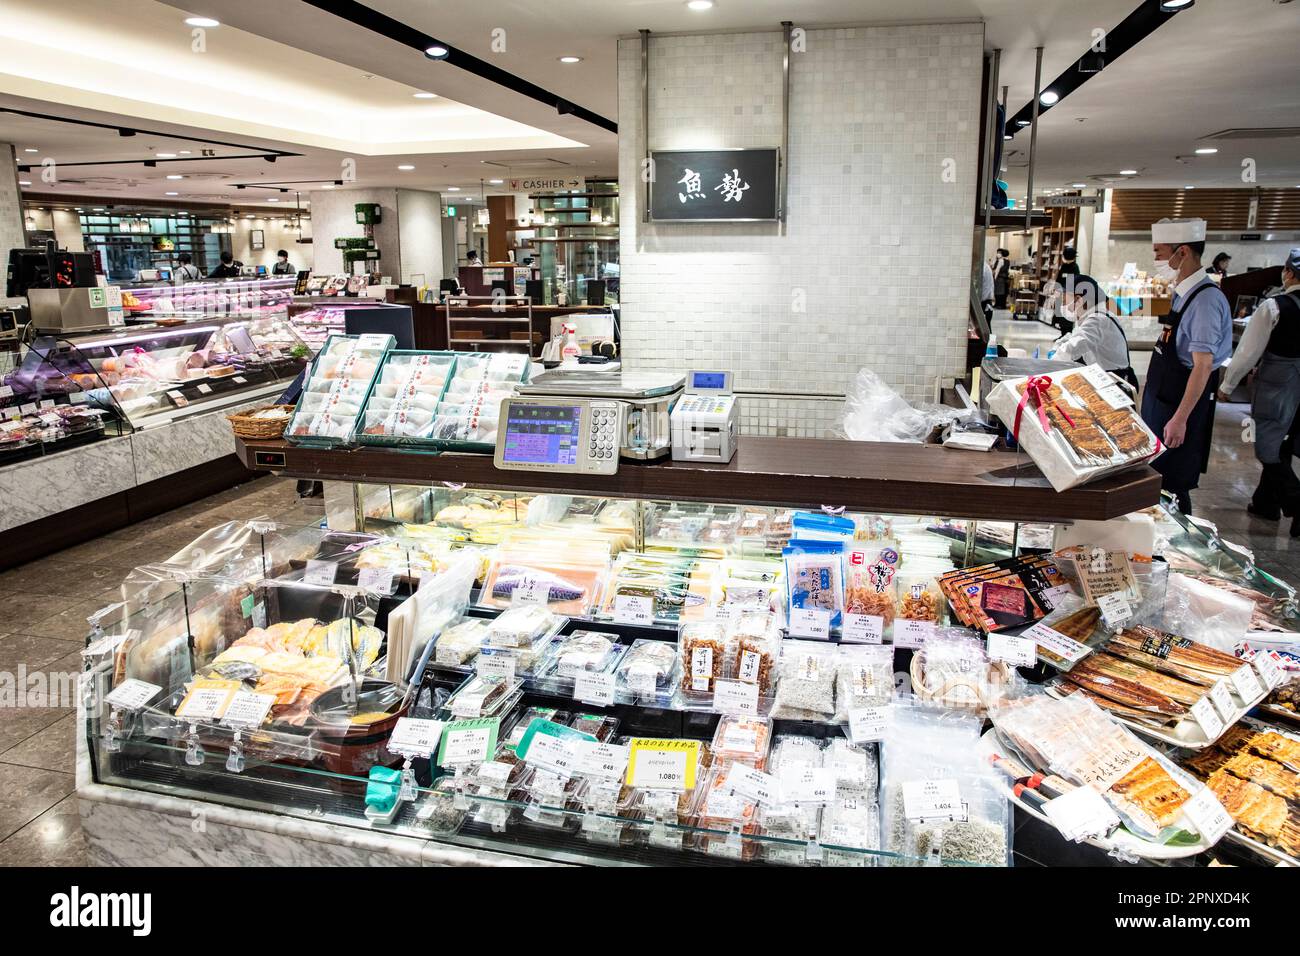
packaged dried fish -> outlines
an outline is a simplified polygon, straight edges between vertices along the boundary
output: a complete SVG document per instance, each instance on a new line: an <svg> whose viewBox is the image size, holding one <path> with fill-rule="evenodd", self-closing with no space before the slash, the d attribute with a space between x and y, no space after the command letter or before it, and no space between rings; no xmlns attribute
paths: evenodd
<svg viewBox="0 0 1300 956"><path fill-rule="evenodd" d="M640 639L635 641L617 668L619 690L635 699L652 698L657 702L667 702L663 698L670 697L677 682L678 659L676 646L666 641Z"/></svg>
<svg viewBox="0 0 1300 956"><path fill-rule="evenodd" d="M836 711L834 719L839 723L848 723L850 710L888 705L894 695L894 649L888 645L840 645L836 668L835 689Z"/></svg>
<svg viewBox="0 0 1300 956"><path fill-rule="evenodd" d="M523 684L518 680L510 680L492 675L480 675L476 674L468 679L448 700L447 706L453 716L464 719L491 716L500 712L503 706Z"/></svg>
<svg viewBox="0 0 1300 956"><path fill-rule="evenodd" d="M525 605L507 609L489 623L485 645L495 647L522 647L529 646L544 638L558 634L565 624L566 619L538 605Z"/></svg>
<svg viewBox="0 0 1300 956"><path fill-rule="evenodd" d="M832 628L840 626L844 603L844 545L843 541L793 540L783 550L785 562L788 607L792 610L814 609L829 613L829 623Z"/></svg>
<svg viewBox="0 0 1300 956"><path fill-rule="evenodd" d="M720 719L716 728L711 748L715 765L721 763L740 762L761 770L765 769L772 732L772 721L765 718L752 718L724 715Z"/></svg>
<svg viewBox="0 0 1300 956"><path fill-rule="evenodd" d="M772 716L777 718L825 721L835 715L836 648L832 645L806 641L788 640L782 644L778 683Z"/></svg>
<svg viewBox="0 0 1300 956"><path fill-rule="evenodd" d="M434 651L435 663L451 665L462 665L473 659L478 653L488 634L488 621L476 618L468 618L446 629L438 636Z"/></svg>
<svg viewBox="0 0 1300 956"><path fill-rule="evenodd" d="M581 672L603 672L608 670L616 663L622 648L612 635L586 630L578 630L559 640L554 653L554 674L563 678L572 678Z"/></svg>
<svg viewBox="0 0 1300 956"><path fill-rule="evenodd" d="M679 640L683 691L694 695L713 694L716 680L724 676L725 656L725 640L722 628L715 623L708 622L683 626Z"/></svg>

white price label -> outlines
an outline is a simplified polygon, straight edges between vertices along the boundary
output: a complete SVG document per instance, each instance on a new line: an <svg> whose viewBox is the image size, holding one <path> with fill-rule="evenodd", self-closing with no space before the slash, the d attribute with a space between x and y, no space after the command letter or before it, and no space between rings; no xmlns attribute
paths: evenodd
<svg viewBox="0 0 1300 956"><path fill-rule="evenodd" d="M222 716L232 696L232 690L217 688L199 688L190 692L177 708L175 715L188 720L215 720Z"/></svg>
<svg viewBox="0 0 1300 956"><path fill-rule="evenodd" d="M24 415L33 415L37 413L38 409L37 403L26 403L21 405L19 411Z"/></svg>
<svg viewBox="0 0 1300 956"><path fill-rule="evenodd" d="M850 738L852 742L858 744L882 740L888 728L890 717L890 709L884 706L855 708L849 711L849 720Z"/></svg>
<svg viewBox="0 0 1300 956"><path fill-rule="evenodd" d="M717 680L715 686L713 708L716 713L750 716L758 716L758 688L756 684L743 681Z"/></svg>
<svg viewBox="0 0 1300 956"><path fill-rule="evenodd" d="M1202 697L1191 706L1190 710L1193 717L1202 729L1208 740L1213 741L1221 735L1225 726L1209 697Z"/></svg>
<svg viewBox="0 0 1300 956"><path fill-rule="evenodd" d="M247 384L247 379L242 376L234 376L232 380L238 384Z"/></svg>
<svg viewBox="0 0 1300 956"><path fill-rule="evenodd" d="M829 639L830 631L831 611L819 608L792 608L790 612L789 633L790 637L798 637L825 640Z"/></svg>
<svg viewBox="0 0 1300 956"><path fill-rule="evenodd" d="M1096 602L1106 624L1113 629L1120 627L1132 618L1133 610L1130 604L1120 592L1114 592L1098 596Z"/></svg>
<svg viewBox="0 0 1300 956"><path fill-rule="evenodd" d="M988 634L987 649L990 659L1004 661L1015 666L1033 666L1036 662L1037 646L1035 640L998 633Z"/></svg>
<svg viewBox="0 0 1300 956"><path fill-rule="evenodd" d="M687 751L664 750L641 750L628 781L630 786L651 789L681 791L686 789L687 763L689 755Z"/></svg>
<svg viewBox="0 0 1300 956"><path fill-rule="evenodd" d="M575 769L580 773L606 780L619 780L625 774L630 752L629 747L584 740L576 740L573 745Z"/></svg>
<svg viewBox="0 0 1300 956"><path fill-rule="evenodd" d="M1265 689L1260 683L1253 668L1245 664L1230 675L1230 679L1237 694L1245 704L1249 704L1265 693Z"/></svg>
<svg viewBox="0 0 1300 956"><path fill-rule="evenodd" d="M1286 679L1281 669L1267 650L1260 650L1256 654L1252 662L1264 683L1270 690L1274 689Z"/></svg>
<svg viewBox="0 0 1300 956"><path fill-rule="evenodd" d="M387 746L389 751L406 757L419 758L431 757L439 743L444 725L442 721L428 719L403 717L398 720L389 739Z"/></svg>
<svg viewBox="0 0 1300 956"><path fill-rule="evenodd" d="M7 398L12 397L14 393L12 387L4 385L0 385L0 398Z"/></svg>
<svg viewBox="0 0 1300 956"><path fill-rule="evenodd" d="M1090 649L1085 645L1039 622L1023 632L1022 637L1033 640L1036 645L1072 664L1082 659L1090 653Z"/></svg>
<svg viewBox="0 0 1300 956"><path fill-rule="evenodd" d="M338 566L336 562L312 559L307 561L302 580L305 584L328 587L334 584L337 574Z"/></svg>
<svg viewBox="0 0 1300 956"><path fill-rule="evenodd" d="M116 687L104 699L111 705L123 710L133 711L145 706L162 690L160 686L136 679L129 679L124 681Z"/></svg>
<svg viewBox="0 0 1300 956"><path fill-rule="evenodd" d="M208 394L212 392L212 386L206 383L201 383L197 385L197 391L203 394Z"/></svg>
<svg viewBox="0 0 1300 956"><path fill-rule="evenodd" d="M534 605L547 605L549 597L549 583L532 576L523 576L511 593L511 606Z"/></svg>
<svg viewBox="0 0 1300 956"><path fill-rule="evenodd" d="M367 334L362 334L358 336L355 347L355 351L370 350L387 350L389 342L389 338L388 334L372 333Z"/></svg>
<svg viewBox="0 0 1300 956"><path fill-rule="evenodd" d="M580 672L575 676L574 689L574 700L600 706L610 706L614 701L616 679L613 673L584 672Z"/></svg>
<svg viewBox="0 0 1300 956"><path fill-rule="evenodd" d="M479 675L500 677L508 681L514 680L516 668L516 659L513 655L504 653L496 654L480 653L477 659L476 670Z"/></svg>
<svg viewBox="0 0 1300 956"><path fill-rule="evenodd" d="M39 410L47 410L53 408L57 403L52 399L44 399L39 401Z"/></svg>
<svg viewBox="0 0 1300 956"><path fill-rule="evenodd" d="M651 597L639 595L616 595L614 604L613 618L616 623L643 626L654 625L654 603Z"/></svg>
<svg viewBox="0 0 1300 956"><path fill-rule="evenodd" d="M738 763L732 765L728 772L726 783L727 788L752 802L767 805L776 805L782 802L781 786L775 777L751 767Z"/></svg>
<svg viewBox="0 0 1300 956"><path fill-rule="evenodd" d="M1182 808L1184 815L1206 843L1214 844L1232 827L1234 822L1212 790L1206 785L1200 789Z"/></svg>
<svg viewBox="0 0 1300 956"><path fill-rule="evenodd" d="M545 734L535 734L528 747L526 762L565 777L569 776L574 772L576 759L572 746L573 741Z"/></svg>
<svg viewBox="0 0 1300 956"><path fill-rule="evenodd" d="M961 798L960 788L956 780L948 779L934 779L936 780L904 781L902 785L905 818L912 821L948 820L958 822L965 822L969 813Z"/></svg>
<svg viewBox="0 0 1300 956"><path fill-rule="evenodd" d="M368 567L360 570L358 584L362 589L381 595L391 595L394 590L394 574L390 569Z"/></svg>
<svg viewBox="0 0 1300 956"><path fill-rule="evenodd" d="M783 800L788 803L826 805L834 798L836 790L835 772L827 768L793 768L795 769L780 776L780 787Z"/></svg>
<svg viewBox="0 0 1300 956"><path fill-rule="evenodd" d="M895 618L893 632L893 643L895 647L909 649L920 649L933 634L936 626L935 621L910 620Z"/></svg>
<svg viewBox="0 0 1300 956"><path fill-rule="evenodd" d="M1227 680L1220 679L1210 690L1210 699L1225 724L1231 724L1236 720L1237 708L1232 699Z"/></svg>
<svg viewBox="0 0 1300 956"><path fill-rule="evenodd" d="M488 758L488 744L492 734L491 727L469 727L448 731L444 747L443 764L451 765L482 762Z"/></svg>
<svg viewBox="0 0 1300 956"><path fill-rule="evenodd" d="M1098 791L1090 786L1080 786L1043 804L1043 810L1051 822L1066 839L1079 842L1089 838L1101 837L1120 824L1120 820Z"/></svg>
<svg viewBox="0 0 1300 956"><path fill-rule="evenodd" d="M641 663L634 663L626 669L625 676L628 688L632 693L642 695L652 695L656 693L657 686L658 670L653 664Z"/></svg>
<svg viewBox="0 0 1300 956"><path fill-rule="evenodd" d="M233 696L222 717L222 722L228 725L242 727L260 727L265 721L276 699L274 695L240 690Z"/></svg>
<svg viewBox="0 0 1300 956"><path fill-rule="evenodd" d="M844 613L843 640L847 643L883 644L884 628L884 617L877 615L870 615L851 613Z"/></svg>

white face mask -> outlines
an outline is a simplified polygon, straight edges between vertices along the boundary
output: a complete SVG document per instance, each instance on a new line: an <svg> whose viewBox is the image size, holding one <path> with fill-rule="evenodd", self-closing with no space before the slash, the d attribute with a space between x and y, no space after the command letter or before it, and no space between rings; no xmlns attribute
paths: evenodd
<svg viewBox="0 0 1300 956"><path fill-rule="evenodd" d="M1154 275L1166 281L1173 281L1177 276L1177 272L1170 264L1168 260L1155 262Z"/></svg>

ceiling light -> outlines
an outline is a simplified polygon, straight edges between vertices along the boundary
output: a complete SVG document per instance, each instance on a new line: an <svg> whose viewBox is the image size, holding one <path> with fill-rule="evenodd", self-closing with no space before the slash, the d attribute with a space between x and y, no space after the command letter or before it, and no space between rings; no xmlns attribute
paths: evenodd
<svg viewBox="0 0 1300 956"><path fill-rule="evenodd" d="M1014 137L1010 134L1004 134L1004 140L1010 141Z"/></svg>
<svg viewBox="0 0 1300 956"><path fill-rule="evenodd" d="M1185 185L1184 188L1186 190L1191 190L1195 188L1195 186L1191 185Z"/></svg>
<svg viewBox="0 0 1300 956"><path fill-rule="evenodd" d="M189 155L192 153L188 150L180 150L178 155Z"/></svg>
<svg viewBox="0 0 1300 956"><path fill-rule="evenodd" d="M1124 169L1120 170L1119 174L1125 176L1130 176L1138 174L1138 170L1134 169Z"/></svg>
<svg viewBox="0 0 1300 956"><path fill-rule="evenodd" d="M500 179L490 179L487 183L494 185L500 185L504 183L504 180Z"/></svg>
<svg viewBox="0 0 1300 956"><path fill-rule="evenodd" d="M430 92L417 92L413 94L414 98L421 99L430 99L437 98L437 94Z"/></svg>
<svg viewBox="0 0 1300 956"><path fill-rule="evenodd" d="M1217 153L1219 149L1212 147L1205 147L1201 148L1197 148L1194 152L1198 155L1212 155Z"/></svg>
<svg viewBox="0 0 1300 956"><path fill-rule="evenodd" d="M711 9L714 5L713 0L688 0L686 6L691 10L697 12L702 12Z"/></svg>
<svg viewBox="0 0 1300 956"><path fill-rule="evenodd" d="M400 171L411 171L415 169L415 166L410 164L401 164L396 167Z"/></svg>
<svg viewBox="0 0 1300 956"><path fill-rule="evenodd" d="M126 128L119 128L118 133L120 137L132 137L136 135L136 131L132 129Z"/></svg>
<svg viewBox="0 0 1300 956"><path fill-rule="evenodd" d="M168 174L165 179L172 180L179 180L185 178L180 174Z"/></svg>
<svg viewBox="0 0 1300 956"><path fill-rule="evenodd" d="M1027 127L1031 125L1031 121L1024 119L1020 119L1016 121L1018 127Z"/></svg>
<svg viewBox="0 0 1300 956"><path fill-rule="evenodd" d="M448 186L447 189L449 191L460 191L460 187L456 186Z"/></svg>
<svg viewBox="0 0 1300 956"><path fill-rule="evenodd" d="M1194 5L1195 0L1161 0L1160 5L1160 11L1169 13L1188 8Z"/></svg>
<svg viewBox="0 0 1300 956"><path fill-rule="evenodd" d="M177 192L173 191L169 191L165 193L165 195L170 196L177 196L180 194Z"/></svg>
<svg viewBox="0 0 1300 956"><path fill-rule="evenodd" d="M1079 59L1077 68L1078 72L1086 74L1094 74L1099 72L1104 68L1106 61L1103 53L1096 51L1089 51Z"/></svg>
<svg viewBox="0 0 1300 956"><path fill-rule="evenodd" d="M335 184L331 183L324 183L321 188L326 189L333 189Z"/></svg>
<svg viewBox="0 0 1300 956"><path fill-rule="evenodd" d="M566 64L575 64L581 62L582 58L577 56L569 55L558 57L559 62Z"/></svg>
<svg viewBox="0 0 1300 956"><path fill-rule="evenodd" d="M1073 183L1070 188L1080 189L1088 187L1086 183Z"/></svg>
<svg viewBox="0 0 1300 956"><path fill-rule="evenodd" d="M31 181L26 181L20 180L19 183L20 186L30 186L32 185Z"/></svg>
<svg viewBox="0 0 1300 956"><path fill-rule="evenodd" d="M177 157L177 153L165 152L161 152L156 154L158 158L168 159Z"/></svg>
<svg viewBox="0 0 1300 956"><path fill-rule="evenodd" d="M270 203L278 203L280 199L272 197L274 198L268 198L266 201Z"/></svg>
<svg viewBox="0 0 1300 956"><path fill-rule="evenodd" d="M444 59L449 55L449 51L447 47L438 44L434 44L426 48L424 52L427 57L434 59Z"/></svg>
<svg viewBox="0 0 1300 956"><path fill-rule="evenodd" d="M197 16L186 18L184 22L188 25L193 27L212 28L220 26L219 21L208 17Z"/></svg>
<svg viewBox="0 0 1300 956"><path fill-rule="evenodd" d="M35 148L29 147L24 149L25 152L30 153L37 153L39 149Z"/></svg>
<svg viewBox="0 0 1300 956"><path fill-rule="evenodd" d="M1040 103L1045 106L1049 106L1053 105L1059 101L1059 94L1051 90L1048 90L1041 93L1039 99Z"/></svg>

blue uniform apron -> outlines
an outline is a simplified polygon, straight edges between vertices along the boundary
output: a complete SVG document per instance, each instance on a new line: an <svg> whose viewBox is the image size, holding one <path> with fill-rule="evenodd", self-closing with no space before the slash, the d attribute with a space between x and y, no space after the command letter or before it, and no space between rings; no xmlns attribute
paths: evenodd
<svg viewBox="0 0 1300 956"><path fill-rule="evenodd" d="M1179 308L1170 312L1162 321L1166 326L1154 347L1142 402L1142 418L1154 434L1163 441L1164 429L1180 405L1192 370L1183 365L1177 354L1176 335L1184 313L1197 295L1216 286L1207 282L1193 289ZM1192 490L1198 486L1199 475L1207 469L1214 420L1215 400L1220 371L1216 368L1188 418L1184 442L1178 448L1168 449L1150 464L1162 475L1164 489L1175 493Z"/></svg>

